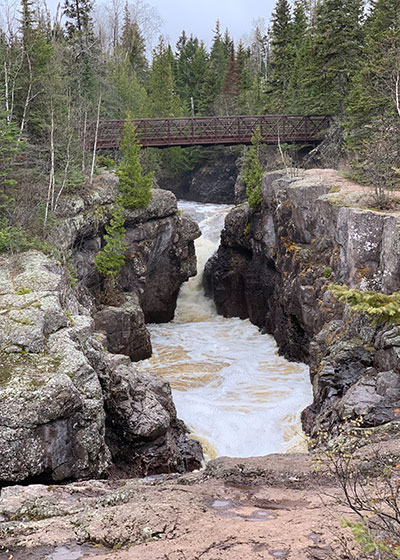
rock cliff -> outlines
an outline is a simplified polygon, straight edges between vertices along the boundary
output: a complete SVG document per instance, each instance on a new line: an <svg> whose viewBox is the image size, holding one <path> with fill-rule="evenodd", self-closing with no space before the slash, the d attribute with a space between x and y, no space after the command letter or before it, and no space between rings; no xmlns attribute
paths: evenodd
<svg viewBox="0 0 400 560"><path fill-rule="evenodd" d="M138 373L131 361L151 355L151 344L145 320L168 320L173 316L179 285L196 271L193 240L198 234L197 225L178 215L175 197L170 193L155 190L151 205L145 210L127 213L127 263L118 280L122 295L121 303L113 306L99 305L94 295L101 282L95 271L94 258L102 243L102 236L116 192L116 180L110 173L99 180L94 190L84 196L70 197L63 202L53 234L53 244L59 247L78 286L73 290L62 266L38 251L0 258L0 456L0 483L37 480L44 481L96 477L109 474L143 475L162 472L183 472L200 466L202 458L200 444L187 438L186 427L177 419L169 385L161 377L147 373Z"/></svg>
<svg viewBox="0 0 400 560"><path fill-rule="evenodd" d="M366 193L357 185L343 180L336 172L328 170L309 170L302 179L288 179L279 174L270 173L265 175L262 188L263 200L261 210L256 212L244 204L232 210L226 220L218 252L207 264L205 272L205 291L214 298L218 310L222 315L246 317L275 337L283 354L289 359L309 362L315 402L302 414L305 429L314 435L321 430L334 434L345 417L355 417L363 413L363 425L373 427L378 439L385 433L400 436L396 421L400 404L400 328L391 326L378 327L362 314L354 315L332 295L328 288L330 283L342 283L353 288L369 289L390 293L400 289L400 241L398 216L361 208L366 203Z"/></svg>
<svg viewBox="0 0 400 560"><path fill-rule="evenodd" d="M159 177L158 181L161 188L171 191L180 199L208 203L232 204L235 200L235 186L238 176L238 157L241 149L235 148L232 149L219 147L218 150L214 149L210 157L206 162L201 164L195 169L191 171L172 173L164 173Z"/></svg>

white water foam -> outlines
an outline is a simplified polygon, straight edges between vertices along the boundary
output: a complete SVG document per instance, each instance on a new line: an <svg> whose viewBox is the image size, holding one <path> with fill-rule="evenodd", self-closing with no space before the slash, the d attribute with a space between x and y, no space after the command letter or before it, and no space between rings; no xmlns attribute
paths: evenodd
<svg viewBox="0 0 400 560"><path fill-rule="evenodd" d="M227 319L217 316L213 302L202 294L202 273L205 262L217 247L220 232L228 206L183 202L179 207L198 222L204 236L195 242L199 274L182 287L174 321L168 324L149 325L154 353L151 359L141 362L142 367L165 376L170 382L179 418L183 419L193 434L205 444L206 451L210 457L224 455L238 457L255 456L278 452L305 450L304 438L300 426L300 412L313 400L308 368L305 364L291 363L278 355L276 343L271 336L260 334L257 328L247 320Z"/></svg>

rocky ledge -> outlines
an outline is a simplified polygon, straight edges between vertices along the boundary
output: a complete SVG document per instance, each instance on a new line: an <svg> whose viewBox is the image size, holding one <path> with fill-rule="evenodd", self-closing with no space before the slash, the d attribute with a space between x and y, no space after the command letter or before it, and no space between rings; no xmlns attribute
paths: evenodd
<svg viewBox="0 0 400 560"><path fill-rule="evenodd" d="M199 234L196 224L178 215L175 197L170 193L155 190L152 202L146 210L127 213L127 262L118 280L121 300L117 305L99 305L95 295L101 284L94 267L95 255L103 243L102 237L115 196L116 181L113 175L106 175L86 197L71 197L62 203L52 242L61 248L63 259L75 264L78 284L73 290L62 266L38 251L0 258L0 456L0 483L7 484L22 481L56 481L122 474L132 476L191 470L201 465L202 457L200 444L187 438L187 429L177 418L169 384L159 376L137 371L132 361L151 355L151 346L145 320L167 320L173 316L179 285L196 271L193 241Z"/></svg>
<svg viewBox="0 0 400 560"><path fill-rule="evenodd" d="M363 557L360 548L340 522L343 516L355 522L360 520L345 504L340 488L334 479L314 470L310 455L285 454L246 459L220 458L209 463L204 471L183 475L167 475L138 480L85 481L64 485L35 485L3 488L0 498L0 558L22 560L55 559L59 558L109 560L225 560L229 558L240 560L264 560L269 557L290 560L340 560ZM370 457L376 455L376 450L367 447L363 450Z"/></svg>
<svg viewBox="0 0 400 560"><path fill-rule="evenodd" d="M369 204L365 190L355 183L344 180L333 170L310 170L301 178L288 179L277 173L265 174L262 187L263 202L260 211L256 212L246 204L234 208L227 217L218 252L207 264L205 272L205 289L214 298L219 312L226 316L249 317L251 321L275 337L283 354L290 359L309 363L314 395L314 402L303 414L303 425L314 437L323 431L333 435L345 418L362 417L361 427L371 428L370 437L380 441L386 438L400 438L397 421L400 407L400 328L396 326L378 326L362 314L353 314L333 296L329 289L331 283L345 284L349 287L374 290L391 293L400 289L400 227L398 215L370 210L362 207Z"/></svg>

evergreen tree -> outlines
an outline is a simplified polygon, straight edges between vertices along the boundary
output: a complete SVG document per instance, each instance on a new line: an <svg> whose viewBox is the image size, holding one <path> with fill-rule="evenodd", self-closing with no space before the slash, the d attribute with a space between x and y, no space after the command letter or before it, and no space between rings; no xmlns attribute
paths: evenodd
<svg viewBox="0 0 400 560"><path fill-rule="evenodd" d="M272 15L272 27L270 36L271 52L267 76L266 93L266 106L267 112L283 112L287 103L290 79L292 68L293 55L292 46L292 25L290 3L286 0L277 0L275 10Z"/></svg>
<svg viewBox="0 0 400 560"><path fill-rule="evenodd" d="M180 116L182 112L180 104L180 100L175 90L175 84L171 64L171 54L169 49L165 47L162 37L160 41L153 53L153 61L149 81L149 95L150 115L153 117L172 117Z"/></svg>
<svg viewBox="0 0 400 560"><path fill-rule="evenodd" d="M288 112L298 113L304 110L308 112L306 108L302 106L303 101L300 94L302 83L304 66L310 64L310 60L305 55L308 51L308 40L309 38L307 16L307 5L306 0L295 0L293 16L292 31L292 60L289 81Z"/></svg>
<svg viewBox="0 0 400 560"><path fill-rule="evenodd" d="M192 36L188 39L184 31L178 42L177 58L176 59L176 87L186 114L191 114L191 99L193 99L195 110L197 112L200 100L202 86L207 63L207 55L203 43L199 43L198 39Z"/></svg>
<svg viewBox="0 0 400 560"><path fill-rule="evenodd" d="M106 243L102 250L97 253L95 262L97 271L107 278L109 278L112 284L112 279L120 272L125 263L126 242L124 241L125 235L125 221L123 209L117 205L112 212L110 223L106 227L106 233L104 237Z"/></svg>
<svg viewBox="0 0 400 560"><path fill-rule="evenodd" d="M347 135L346 145L353 151L354 158L353 167L359 180L371 183L375 189L375 204L380 207L387 207L388 201L386 189L399 186L400 136L400 0L377 0L372 3L372 9L365 26L366 39L362 57L354 80L347 110L348 119L346 123Z"/></svg>
<svg viewBox="0 0 400 560"><path fill-rule="evenodd" d="M311 50L308 56L308 68L304 69L303 91L306 103L310 111L326 114L343 115L345 109L351 82L360 63L363 41L362 23L363 11L363 0L325 0L317 5L315 13L315 26L310 46Z"/></svg>
<svg viewBox="0 0 400 560"><path fill-rule="evenodd" d="M255 131L255 132L252 138L252 145L248 150L245 157L244 168L244 180L249 206L254 209L258 210L262 202L262 192L261 188L264 169L260 161L259 151L261 140L261 134L259 129Z"/></svg>
<svg viewBox="0 0 400 560"><path fill-rule="evenodd" d="M123 28L122 31L120 46L123 53L123 58L129 62L131 72L136 74L137 78L143 83L145 82L148 71L148 64L146 56L145 40L136 21L131 21L128 4L125 5Z"/></svg>
<svg viewBox="0 0 400 560"><path fill-rule="evenodd" d="M13 200L9 190L16 185L16 181L13 177L12 173L16 155L23 147L23 143L18 140L19 131L15 124L8 119L8 113L2 107L4 99L0 92L0 220L5 216L8 206L12 204Z"/></svg>
<svg viewBox="0 0 400 560"><path fill-rule="evenodd" d="M223 108L226 115L233 115L236 113L240 91L240 79L239 68L236 61L234 47L232 42L229 64L224 80L222 100L223 98Z"/></svg>
<svg viewBox="0 0 400 560"><path fill-rule="evenodd" d="M92 22L91 13L93 8L93 4L92 0L65 0L64 3L63 13L68 19L66 25L67 31L70 37L77 33L81 35L83 34L92 33Z"/></svg>
<svg viewBox="0 0 400 560"><path fill-rule="evenodd" d="M118 168L117 173L119 180L119 190L121 193L121 204L126 208L145 208L149 203L152 197L151 191L153 178L152 174L143 175L141 165L139 161L140 149L140 144L137 138L134 125L129 114L124 124L123 137L121 143L121 150L123 154L123 158Z"/></svg>

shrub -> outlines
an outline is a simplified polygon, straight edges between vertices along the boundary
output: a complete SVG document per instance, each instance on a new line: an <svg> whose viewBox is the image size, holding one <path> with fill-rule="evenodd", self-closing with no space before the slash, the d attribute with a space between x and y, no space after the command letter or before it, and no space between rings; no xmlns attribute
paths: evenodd
<svg viewBox="0 0 400 560"><path fill-rule="evenodd" d="M342 302L349 304L351 311L364 313L373 318L377 324L392 323L400 323L400 292L395 292L390 295L374 291L363 291L356 289L350 289L342 285L331 284L329 287L330 291Z"/></svg>

